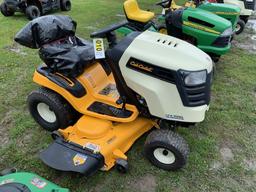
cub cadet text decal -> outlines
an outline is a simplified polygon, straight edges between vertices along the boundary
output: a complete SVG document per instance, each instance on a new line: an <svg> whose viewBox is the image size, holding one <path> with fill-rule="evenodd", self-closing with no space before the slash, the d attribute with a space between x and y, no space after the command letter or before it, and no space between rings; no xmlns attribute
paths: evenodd
<svg viewBox="0 0 256 192"><path fill-rule="evenodd" d="M142 64L134 62L136 61L131 61L130 64L131 65L137 68L139 68L146 71L151 72L154 70L152 69L154 68L145 66Z"/></svg>

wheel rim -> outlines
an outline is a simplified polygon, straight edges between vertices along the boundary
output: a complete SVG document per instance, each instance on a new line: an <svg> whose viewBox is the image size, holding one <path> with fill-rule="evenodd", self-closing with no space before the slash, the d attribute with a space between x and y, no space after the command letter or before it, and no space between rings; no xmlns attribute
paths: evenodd
<svg viewBox="0 0 256 192"><path fill-rule="evenodd" d="M169 150L165 148L156 148L153 153L154 157L160 162L164 164L170 164L174 163L176 158L175 157L174 153Z"/></svg>
<svg viewBox="0 0 256 192"><path fill-rule="evenodd" d="M241 28L242 27L238 24L237 23L235 31L238 32Z"/></svg>
<svg viewBox="0 0 256 192"><path fill-rule="evenodd" d="M37 18L39 16L37 10L33 10L32 12L32 16L33 18Z"/></svg>
<svg viewBox="0 0 256 192"><path fill-rule="evenodd" d="M43 103L39 103L37 106L37 110L42 119L43 119L48 122L51 123L52 123L56 122L57 118L56 115L50 108L47 104Z"/></svg>

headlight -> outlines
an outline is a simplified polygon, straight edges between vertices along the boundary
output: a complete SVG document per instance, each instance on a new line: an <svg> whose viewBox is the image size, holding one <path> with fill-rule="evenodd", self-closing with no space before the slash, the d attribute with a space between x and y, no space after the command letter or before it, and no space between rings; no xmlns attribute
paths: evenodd
<svg viewBox="0 0 256 192"><path fill-rule="evenodd" d="M223 36L231 36L233 33L232 27L231 27L227 29L220 35Z"/></svg>
<svg viewBox="0 0 256 192"><path fill-rule="evenodd" d="M184 82L186 86L194 86L206 83L207 75L207 71L205 70L201 71L192 72L186 71L181 71L181 73L183 77Z"/></svg>

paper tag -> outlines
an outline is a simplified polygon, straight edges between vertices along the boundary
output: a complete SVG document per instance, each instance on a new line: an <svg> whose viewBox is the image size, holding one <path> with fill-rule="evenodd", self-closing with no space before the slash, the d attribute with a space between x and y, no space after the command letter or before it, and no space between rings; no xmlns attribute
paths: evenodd
<svg viewBox="0 0 256 192"><path fill-rule="evenodd" d="M97 38L93 39L94 48L95 58L97 59L101 59L105 58L105 53L103 39L101 38Z"/></svg>

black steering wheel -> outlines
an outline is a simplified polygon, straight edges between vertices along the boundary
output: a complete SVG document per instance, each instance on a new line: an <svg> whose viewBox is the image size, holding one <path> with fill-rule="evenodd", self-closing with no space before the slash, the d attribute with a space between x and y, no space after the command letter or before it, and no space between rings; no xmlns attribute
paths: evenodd
<svg viewBox="0 0 256 192"><path fill-rule="evenodd" d="M166 0L162 1L155 4L164 8L170 8L170 6L172 2L172 0Z"/></svg>
<svg viewBox="0 0 256 192"><path fill-rule="evenodd" d="M92 33L91 33L90 37L93 38L106 38L108 40L109 46L109 47L113 47L116 43L116 36L114 32L117 29L128 24L128 21L123 21L123 22L111 25L107 27Z"/></svg>

